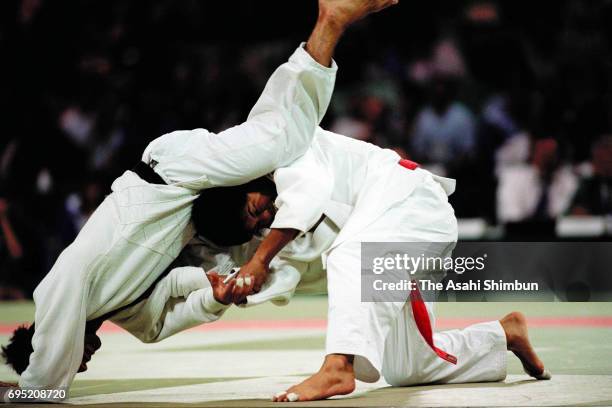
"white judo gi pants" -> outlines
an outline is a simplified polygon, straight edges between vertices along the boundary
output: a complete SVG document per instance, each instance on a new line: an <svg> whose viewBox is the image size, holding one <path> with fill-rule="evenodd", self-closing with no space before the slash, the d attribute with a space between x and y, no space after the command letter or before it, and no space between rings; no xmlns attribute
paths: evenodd
<svg viewBox="0 0 612 408"><path fill-rule="evenodd" d="M361 302L361 242L457 242L457 225L453 210L442 187L428 174L422 184L404 201L390 208L384 215L358 235L355 240L341 244L330 252L327 262L328 292L329 303L326 353L355 355L354 368L357 379L367 382L377 382L381 374L390 385L401 386L430 383L454 383L496 381L503 380L506 375L506 341L504 331L498 321L476 324L462 330L452 330L433 334L435 346L456 357L458 361L456 366L439 357L427 343L417 328L411 305L406 294L407 302ZM434 322L433 303L426 303L432 327Z"/></svg>

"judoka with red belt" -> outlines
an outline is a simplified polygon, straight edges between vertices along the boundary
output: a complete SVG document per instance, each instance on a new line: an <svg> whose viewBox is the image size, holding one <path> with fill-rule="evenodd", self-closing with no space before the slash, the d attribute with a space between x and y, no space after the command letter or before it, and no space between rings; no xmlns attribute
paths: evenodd
<svg viewBox="0 0 612 408"><path fill-rule="evenodd" d="M437 176L398 156L395 152L318 128L310 148L305 155L287 167L277 169L273 175L278 195L275 199L276 212L271 222L270 197L262 198L259 207L247 208L242 215L246 226L272 222L270 230L253 255L241 268L240 277L255 276L254 292L285 282L285 290L277 293L277 301L288 300L296 288L305 287L318 277L326 277L329 307L325 359L320 371L301 383L274 396L274 401L301 401L322 399L352 392L355 387L355 379L374 383L382 375L389 384L399 386L428 383L448 383L494 381L502 380L506 374L506 350L512 350L521 359L527 373L537 378L547 378L548 374L529 342L525 320L521 313L512 313L500 320L473 325L465 329L433 333L433 303L422 302L417 292L403 302L364 302L361 298L361 242L448 243L438 248L437 256L449 256L457 240L457 222L447 198L454 190L456 181ZM206 191L199 199L203 204L223 201L223 189ZM200 234L215 241L216 232L206 228L206 211L203 211ZM261 293L270 296L270 290L266 290L247 297L247 305L262 302ZM217 220L222 226L231 214L218 211ZM215 194L215 200L205 199L208 193ZM194 212L195 220L201 215Z"/></svg>

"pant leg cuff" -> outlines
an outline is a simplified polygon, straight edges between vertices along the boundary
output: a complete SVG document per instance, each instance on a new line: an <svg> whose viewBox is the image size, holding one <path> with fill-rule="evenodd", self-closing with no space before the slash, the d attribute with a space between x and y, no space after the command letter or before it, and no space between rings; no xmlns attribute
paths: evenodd
<svg viewBox="0 0 612 408"><path fill-rule="evenodd" d="M491 327L491 334L493 337L493 342L491 352L497 354L496 361L496 368L498 381L502 381L506 378L507 374L507 346L506 335L500 322L496 320L489 323Z"/></svg>
<svg viewBox="0 0 612 408"><path fill-rule="evenodd" d="M353 344L347 344L339 343L337 344L328 344L326 347L326 355L333 354L338 354L353 355L354 357L353 367L356 379L368 383L373 383L379 380L382 365L380 356L375 348L360 346Z"/></svg>

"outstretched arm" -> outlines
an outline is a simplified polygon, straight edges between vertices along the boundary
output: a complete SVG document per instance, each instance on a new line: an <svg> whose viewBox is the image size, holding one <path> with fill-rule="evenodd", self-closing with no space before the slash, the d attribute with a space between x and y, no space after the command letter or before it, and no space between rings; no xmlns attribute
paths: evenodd
<svg viewBox="0 0 612 408"><path fill-rule="evenodd" d="M280 66L273 74L245 123L216 134L201 129L173 132L154 140L146 149L142 159L151 165L166 182L197 190L218 186L226 186L242 184L271 172L277 168L287 165L304 153L311 142L315 129L326 112L334 86L336 67L332 60L333 51L346 27L356 20L370 13L393 4L397 0L321 0L318 20L305 48L300 46L286 63Z"/></svg>
<svg viewBox="0 0 612 408"><path fill-rule="evenodd" d="M224 284L223 279L215 273L206 274L202 268L191 266L175 268L157 284L149 297L140 303L113 316L111 320L144 342L157 342L179 332L198 325L215 321L224 313L227 307L231 302L232 289L235 281Z"/></svg>

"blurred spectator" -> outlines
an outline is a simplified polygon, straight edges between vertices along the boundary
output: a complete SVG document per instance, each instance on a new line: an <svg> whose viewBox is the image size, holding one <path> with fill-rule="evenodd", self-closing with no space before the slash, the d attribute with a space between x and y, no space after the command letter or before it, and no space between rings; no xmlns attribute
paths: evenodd
<svg viewBox="0 0 612 408"><path fill-rule="evenodd" d="M61 114L59 119L60 127L75 144L87 147L93 143L92 137L92 130L95 124L92 116L85 113L78 107L72 107L72 106L65 109Z"/></svg>
<svg viewBox="0 0 612 408"><path fill-rule="evenodd" d="M64 212L61 221L61 235L62 247L70 244L95 210L103 200L106 192L104 185L100 177L95 176L91 176L86 179L81 191L69 194L64 203Z"/></svg>
<svg viewBox="0 0 612 408"><path fill-rule="evenodd" d="M387 147L389 130L389 107L385 100L379 95L364 93L359 93L351 98L348 115L338 117L331 126L330 130L337 133L360 140L376 144L383 147Z"/></svg>
<svg viewBox="0 0 612 408"><path fill-rule="evenodd" d="M408 68L410 79L416 82L425 84L432 80L436 75L441 76L458 79L465 77L466 73L466 69L464 60L454 41L449 38L445 38L434 45L432 52L431 58L418 60L412 63Z"/></svg>
<svg viewBox="0 0 612 408"><path fill-rule="evenodd" d="M390 78L378 67L368 67L368 74L362 83L346 92L339 91L335 93L329 116L333 118L329 127L331 131L360 140L376 144L382 147L391 147L399 142L404 131L403 118L398 117L398 113L402 108L403 104L402 97L397 81Z"/></svg>
<svg viewBox="0 0 612 408"><path fill-rule="evenodd" d="M500 132L504 140L515 135L521 131L521 126L516 117L516 112L513 111L512 103L512 99L500 94L496 94L486 101L482 110L482 118L483 122L490 126L497 128Z"/></svg>
<svg viewBox="0 0 612 408"><path fill-rule="evenodd" d="M25 297L23 291L15 285L15 275L19 274L20 265L23 255L23 251L22 246L15 232L8 214L9 205L7 199L0 199L0 228L2 232L1 239L1 243L2 247L0 251L2 257L1 262L2 277L0 281L0 299L21 299Z"/></svg>
<svg viewBox="0 0 612 408"><path fill-rule="evenodd" d="M0 299L8 300L21 299L31 295L34 288L42 276L41 271L42 249L39 237L32 225L25 218L16 205L5 198L0 198Z"/></svg>
<svg viewBox="0 0 612 408"><path fill-rule="evenodd" d="M372 141L372 130L370 125L364 121L350 116L344 116L337 119L333 124L330 130L333 132L353 138L358 140L367 141Z"/></svg>
<svg viewBox="0 0 612 408"><path fill-rule="evenodd" d="M558 143L553 139L542 139L533 142L530 163L522 164L508 164L498 169L499 183L497 194L497 210L498 220L502 222L513 222L529 220L542 220L551 219L563 214L567 209L578 185L577 177L570 166L563 163L559 151Z"/></svg>
<svg viewBox="0 0 612 408"><path fill-rule="evenodd" d="M431 102L420 111L417 116L411 141L412 150L417 161L442 165L446 169L463 160L474 152L475 142L475 121L473 115L463 104L456 100L456 80L450 77L438 75L431 81Z"/></svg>
<svg viewBox="0 0 612 408"><path fill-rule="evenodd" d="M592 150L592 159L593 175L582 179L572 202L571 213L575 215L612 215L612 136L605 136L595 144Z"/></svg>
<svg viewBox="0 0 612 408"><path fill-rule="evenodd" d="M527 162L529 158L531 146L531 142L529 134L525 132L519 132L508 138L499 148L495 153L496 171L497 173L510 166L523 164Z"/></svg>

